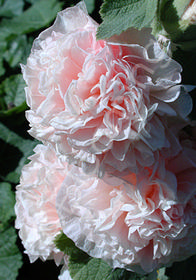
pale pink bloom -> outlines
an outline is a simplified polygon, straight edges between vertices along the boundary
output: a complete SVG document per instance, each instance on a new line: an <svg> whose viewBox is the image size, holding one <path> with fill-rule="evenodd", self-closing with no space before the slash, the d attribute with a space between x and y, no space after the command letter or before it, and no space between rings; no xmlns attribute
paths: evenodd
<svg viewBox="0 0 196 280"><path fill-rule="evenodd" d="M159 163L151 168L145 168L137 174L132 173L126 174L123 178L119 178L109 175L106 182L102 179L84 174L80 168L74 166L65 179L57 196L57 210L64 233L74 241L77 246L86 252L91 256L104 259L113 267L120 267L140 273L146 273L158 268L163 265L169 265L175 261L184 259L196 253L196 175L196 151L189 146L183 147L179 153L174 158L166 160L166 168L164 160L159 157Z"/></svg>
<svg viewBox="0 0 196 280"><path fill-rule="evenodd" d="M31 127L30 134L45 143L52 143L58 154L70 162L82 166L86 173L98 172L100 176L111 167L117 168L121 171L127 168L137 171L137 165L150 166L155 161L154 151L169 146L168 140L165 135L165 128L159 116L164 116L164 124L167 122L165 116L179 116L186 117L191 109L191 102L187 94L180 95L181 66L163 52L148 29L138 31L133 29L107 41L96 41L97 24L88 15L83 1L74 7L69 8L59 13L53 26L41 33L35 41L26 66L22 66L23 75L27 85L26 92L27 102L30 108L26 115ZM112 166L115 161L116 167Z"/></svg>
<svg viewBox="0 0 196 280"><path fill-rule="evenodd" d="M16 194L16 206L15 204L16 220L15 227L19 230L19 234L25 249L25 253L27 253L32 263L38 258L45 260L53 257L58 265L61 260L63 255L54 245L54 238L61 231L61 227L55 206L56 196L65 177L67 172L66 163L62 163L56 156L54 151L50 146L38 145L34 150L35 154L29 158L31 160L30 163L23 167L20 183L17 187Z"/></svg>

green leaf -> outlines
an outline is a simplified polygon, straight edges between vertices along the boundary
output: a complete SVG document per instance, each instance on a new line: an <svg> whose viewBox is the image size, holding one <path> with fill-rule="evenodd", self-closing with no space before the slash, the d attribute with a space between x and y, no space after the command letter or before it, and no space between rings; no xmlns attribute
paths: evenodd
<svg viewBox="0 0 196 280"><path fill-rule="evenodd" d="M95 0L84 0L85 3L87 8L88 13L90 14L94 11L95 7Z"/></svg>
<svg viewBox="0 0 196 280"><path fill-rule="evenodd" d="M185 11L187 7L190 3L190 0L173 0L173 4L177 11L178 16L181 17L182 15Z"/></svg>
<svg viewBox="0 0 196 280"><path fill-rule="evenodd" d="M160 0L159 16L159 20L161 23L165 33L164 35L171 40L172 52L172 57L181 64L183 69L182 78L182 82L186 84L196 84L196 66L195 62L196 56L196 25L191 23L187 20L182 20L182 16L191 0Z"/></svg>
<svg viewBox="0 0 196 280"><path fill-rule="evenodd" d="M74 261L75 260L70 259L68 265L71 277L73 277L74 280L87 280L85 279L92 280L101 280L106 279L111 280L112 274L111 276L112 270L112 268L106 263L103 260L94 258L90 258L87 262L83 262L79 263Z"/></svg>
<svg viewBox="0 0 196 280"><path fill-rule="evenodd" d="M158 0L119 0L121 1L115 0L105 0L101 8L100 13L103 19L103 23L99 26L97 34L97 38L100 39L108 38L115 34L119 34L128 29L132 27L140 29L151 26L151 24L156 14Z"/></svg>
<svg viewBox="0 0 196 280"><path fill-rule="evenodd" d="M4 53L3 56L10 66L10 67L14 67L18 66L19 68L19 63L26 63L26 60L30 53L30 52L32 45L33 39L27 40L27 36L25 35L20 35L18 36L14 36L13 39L9 40L8 42L7 49Z"/></svg>
<svg viewBox="0 0 196 280"><path fill-rule="evenodd" d="M106 263L102 260L93 258L75 246L74 242L70 239L63 233L60 233L56 238L54 242L55 242L56 247L62 251L66 254L69 255L69 264L68 264L71 277L75 280L79 279L82 280L86 279L91 280L95 279L98 280L109 279L111 278L107 278L111 273L112 272L112 268Z"/></svg>
<svg viewBox="0 0 196 280"><path fill-rule="evenodd" d="M15 243L17 238L16 232L15 232L14 228L10 227L10 228L0 232L0 279L3 280L15 280L17 276L18 272L18 270L22 265L22 260L21 262L22 257Z"/></svg>
<svg viewBox="0 0 196 280"><path fill-rule="evenodd" d="M124 269L116 268L118 269L113 269L111 273L111 275L109 279L114 280L141 280L139 279L143 280L147 280L146 278L135 273Z"/></svg>
<svg viewBox="0 0 196 280"><path fill-rule="evenodd" d="M160 19L159 19L165 30L170 36L170 38L174 39L174 38L178 37L181 32L179 28L179 23L180 17L179 13L181 13L181 8L178 14L178 10L176 6L176 1L174 0L164 0L160 2Z"/></svg>
<svg viewBox="0 0 196 280"><path fill-rule="evenodd" d="M26 0L26 2L33 4L36 2L41 1L39 0Z"/></svg>
<svg viewBox="0 0 196 280"><path fill-rule="evenodd" d="M2 87L4 91L5 97L5 101L8 107L18 106L22 104L25 100L25 93L24 88L26 85L22 76L22 74L18 74L16 75L10 76L9 78L5 79L3 83L2 82Z"/></svg>
<svg viewBox="0 0 196 280"><path fill-rule="evenodd" d="M62 5L56 0L44 0L37 2L24 12L20 15L12 19L3 19L0 24L0 39L6 38L13 34L17 35L31 32L39 29L43 27L48 25L56 16L58 11L60 10Z"/></svg>
<svg viewBox="0 0 196 280"><path fill-rule="evenodd" d="M90 256L75 246L74 242L70 239L62 232L56 238L54 242L57 248L69 256L68 268L71 276L73 280L105 280L103 279L112 280L152 280L156 280L157 276L157 272L156 271L145 276L142 276L127 270L118 268L114 269L107 264L104 260L90 257Z"/></svg>
<svg viewBox="0 0 196 280"><path fill-rule="evenodd" d="M174 32L174 28L178 26L178 22L182 15L185 11L190 2L190 0L163 0L161 1L160 2L160 18L162 23L166 29L173 29Z"/></svg>
<svg viewBox="0 0 196 280"><path fill-rule="evenodd" d="M3 63L3 56L5 52L7 46L7 42L4 40L0 40L0 76L4 75L5 71Z"/></svg>
<svg viewBox="0 0 196 280"><path fill-rule="evenodd" d="M13 183L18 183L21 172L22 167L27 163L27 158L33 153L33 149L39 142L36 140L25 139L13 131L11 130L2 123L0 121L0 139L2 140L0 154L0 165L1 167L0 174L3 180L6 181Z"/></svg>
<svg viewBox="0 0 196 280"><path fill-rule="evenodd" d="M171 40L179 45L181 45L187 50L191 49L191 46L196 47L196 28L195 24L191 24L188 20L182 20L182 16L191 0L164 0L160 2L160 4L159 19L164 28L168 35L168 36ZM183 46L184 42L186 46ZM189 45L187 49L186 45ZM191 42L186 42L189 41Z"/></svg>
<svg viewBox="0 0 196 280"><path fill-rule="evenodd" d="M78 256L80 256L84 259L88 259L89 257L89 255L85 253L77 247L76 247L74 242L70 239L62 232L55 238L54 242L57 248L63 252L67 255L68 255L73 258L78 258Z"/></svg>
<svg viewBox="0 0 196 280"><path fill-rule="evenodd" d="M17 114L27 109L27 107L25 99L25 93L24 89L25 85L26 85L22 76L22 74L19 74L11 76L10 77L4 80L0 86L0 118L4 118L7 116L11 116L15 114Z"/></svg>
<svg viewBox="0 0 196 280"><path fill-rule="evenodd" d="M8 183L0 183L0 232L6 226L8 221L13 217L15 216L14 210L15 200L14 195L11 189L11 185Z"/></svg>
<svg viewBox="0 0 196 280"><path fill-rule="evenodd" d="M16 243L17 235L14 228L9 226L10 219L15 216L14 209L15 201L14 194L11 189L11 185L8 183L0 183L0 280L15 280L18 273L18 269L22 266L22 260L21 262L22 257L15 243Z"/></svg>
<svg viewBox="0 0 196 280"><path fill-rule="evenodd" d="M5 1L4 1L3 5L0 6L0 16L9 17L11 17L19 15L22 13L24 4L23 0L7 0Z"/></svg>

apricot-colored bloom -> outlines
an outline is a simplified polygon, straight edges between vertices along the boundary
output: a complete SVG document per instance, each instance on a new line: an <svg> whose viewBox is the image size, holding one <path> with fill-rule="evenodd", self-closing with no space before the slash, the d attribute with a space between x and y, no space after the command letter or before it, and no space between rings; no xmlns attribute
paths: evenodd
<svg viewBox="0 0 196 280"><path fill-rule="evenodd" d="M93 257L102 258L108 262L112 267L119 267L135 271L139 273L146 273L158 268L163 265L172 263L175 261L184 259L196 253L196 242L195 238L196 230L196 152L190 147L183 147L179 153L174 158L166 160L166 167L164 162L160 157L158 165L150 168L146 168L138 174L130 173L122 178L118 178L113 176L108 177L106 182L99 178L84 174L80 168L74 167L68 175L62 185L57 197L57 210L64 233L74 241L76 245Z"/></svg>
<svg viewBox="0 0 196 280"><path fill-rule="evenodd" d="M108 165L121 171L128 167L137 172L137 165L149 166L155 162L154 151L169 146L165 133L165 128L159 116L175 116L179 114L185 116L190 112L191 103L187 95L184 102L178 102L181 88L179 84L181 80L181 66L165 54L147 29L139 31L131 30L107 41L96 41L96 32L98 25L87 14L84 2L80 2L76 7L69 8L59 13L53 26L41 33L35 41L26 66L22 66L23 75L28 87L26 89L27 102L30 108L26 115L31 127L30 134L45 143L52 143L58 153L71 163L81 165L86 172L98 172L100 176ZM168 121L164 117L164 122Z"/></svg>
<svg viewBox="0 0 196 280"><path fill-rule="evenodd" d="M43 260L50 258L54 258L57 264L61 261L63 254L54 246L54 237L60 232L61 227L55 206L55 202L57 194L60 188L61 184L65 177L67 172L66 163L62 163L56 156L52 148L43 145L39 145L34 150L35 154L29 158L32 162L23 167L20 181L20 185L17 186L15 211L16 213L16 221L15 225L18 230L19 228L19 235L26 251L32 263L39 257Z"/></svg>

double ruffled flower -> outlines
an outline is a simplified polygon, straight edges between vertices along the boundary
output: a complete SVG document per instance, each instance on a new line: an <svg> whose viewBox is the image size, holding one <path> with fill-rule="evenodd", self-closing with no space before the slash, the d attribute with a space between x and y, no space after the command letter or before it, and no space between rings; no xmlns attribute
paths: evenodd
<svg viewBox="0 0 196 280"><path fill-rule="evenodd" d="M66 177L57 196L57 200L56 207L64 233L74 241L77 246L93 257L105 259L112 267L121 267L141 273L151 272L163 265L184 259L196 252L196 207L195 203L196 195L196 151L188 147L184 147L177 156L172 159L168 160L165 168L165 162L160 158L158 167L145 168L141 174L130 173L125 176L120 178L113 176L108 178L106 183L102 179L84 174L81 169L77 167L73 167Z"/></svg>
<svg viewBox="0 0 196 280"><path fill-rule="evenodd" d="M61 230L74 241L77 246L92 256L106 260L113 267L119 267L138 272L143 274L154 270L161 266L170 264L174 261L182 260L196 252L196 243L195 239L196 229L196 208L195 204L196 196L196 152L191 146L191 141L185 140L176 156L165 160L160 155L158 164L144 169L138 174L130 172L123 176L108 176L106 181L95 176L85 174L80 167L73 166L69 168L60 159L56 157L54 149L50 146L38 145L35 150L35 154L30 158L31 162L23 168L20 185L16 188L16 226L23 243L32 263L39 257L43 260L54 258L58 265L62 260L63 254L54 246L54 238Z"/></svg>
<svg viewBox="0 0 196 280"><path fill-rule="evenodd" d="M27 84L26 93L29 110L26 114L31 126L30 133L45 144L37 146L29 164L23 168L20 184L16 192L16 226L31 262L39 257L45 260L52 257L59 263L62 255L52 242L61 229L83 250L93 257L102 258L114 267L121 267L141 273L151 272L161 266L188 257L196 252L196 209L195 205L196 193L196 153L191 141L186 136L183 142L180 131L187 123L187 116L192 108L191 98L181 88L181 66L164 53L148 29L138 31L132 29L107 41L96 41L96 31L98 26L87 14L84 2L60 12L53 26L41 33L35 41L26 66L22 66L23 75ZM70 277L66 268L59 279ZM67 169L67 162L73 165Z"/></svg>
<svg viewBox="0 0 196 280"><path fill-rule="evenodd" d="M165 127L159 116L176 116L181 115L186 116L190 111L190 101L188 95L182 94L183 103L178 101L181 90L181 66L162 51L148 29L140 31L131 30L118 37L111 38L108 42L96 39L96 31L98 26L88 15L83 1L76 6L65 10L59 13L53 26L41 33L35 41L26 66L22 66L24 78L28 86L26 90L27 102L30 108L26 115L31 127L30 134L45 143L51 142L58 154L71 163L82 166L86 173L95 173L102 176L106 170L110 172L114 169L121 171L128 168L137 173L139 166L150 166L155 162L154 151L170 145L165 133Z"/></svg>

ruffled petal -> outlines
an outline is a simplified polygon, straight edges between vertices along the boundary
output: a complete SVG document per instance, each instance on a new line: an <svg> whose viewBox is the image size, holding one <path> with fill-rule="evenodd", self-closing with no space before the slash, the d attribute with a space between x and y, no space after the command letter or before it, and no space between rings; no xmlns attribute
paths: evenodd
<svg viewBox="0 0 196 280"><path fill-rule="evenodd" d="M56 235L61 232L61 227L55 206L56 196L65 177L67 172L67 164L60 161L56 156L54 150L50 147L39 145L34 149L35 154L29 158L31 160L30 163L23 167L20 181L20 185L17 186L16 195L16 203L15 207L16 217L15 227L19 230L19 235L31 262L33 262L38 258L45 260L49 258L54 258L57 264L59 264L63 256L62 252L56 248L53 241Z"/></svg>
<svg viewBox="0 0 196 280"><path fill-rule="evenodd" d="M56 204L57 210L64 233L75 242L77 246L86 252L91 256L104 259L113 267L119 267L138 272L143 274L148 273L158 268L163 265L169 265L175 261L181 260L196 253L196 244L194 236L196 232L196 214L195 199L196 195L194 150L191 158L184 143L177 155L166 160L166 167L165 161L159 154L158 164L144 169L137 174L129 172L119 175L116 171L116 177L113 174L102 179L84 174L81 168L73 167L67 175L57 196ZM182 161L186 163L181 165ZM178 164L174 163L178 160Z"/></svg>
<svg viewBox="0 0 196 280"><path fill-rule="evenodd" d="M154 121L164 116L164 123L171 117L177 118L178 122L185 121L181 127L186 123L188 115L192 107L191 100L182 90L180 85L181 79L181 66L162 51L158 43L150 33L149 29L136 30L132 29L118 36L114 36L106 41L96 41L96 32L98 25L87 14L84 1L59 13L53 26L42 32L35 41L26 66L22 66L23 75L27 85L26 91L27 101L30 109L26 116L30 123L30 134L43 142L52 144L59 156L70 163L84 167L85 172L104 175L107 162L112 158L118 163L113 165L120 171L134 167L133 172L143 166L149 166L154 160L153 153L167 147L168 141L162 121ZM139 151L139 161L135 158ZM108 173L110 168L106 168Z"/></svg>

